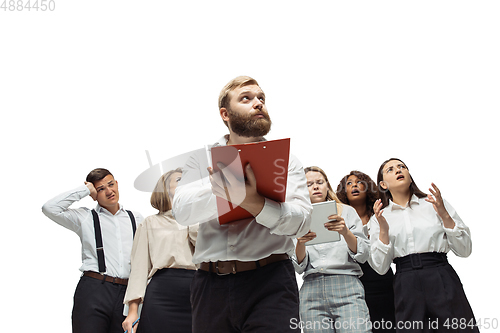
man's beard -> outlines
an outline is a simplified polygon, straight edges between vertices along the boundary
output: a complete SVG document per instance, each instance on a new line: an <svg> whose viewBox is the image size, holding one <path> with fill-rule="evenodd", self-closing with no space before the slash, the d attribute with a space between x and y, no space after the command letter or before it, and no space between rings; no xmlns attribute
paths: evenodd
<svg viewBox="0 0 500 333"><path fill-rule="evenodd" d="M249 138L254 137L261 137L267 134L270 130L272 122L271 121L268 113L264 111L257 111L250 114L242 115L233 112L231 109L227 108L229 119L229 125L232 131L236 134L240 136ZM264 118L254 118L256 114L262 114Z"/></svg>

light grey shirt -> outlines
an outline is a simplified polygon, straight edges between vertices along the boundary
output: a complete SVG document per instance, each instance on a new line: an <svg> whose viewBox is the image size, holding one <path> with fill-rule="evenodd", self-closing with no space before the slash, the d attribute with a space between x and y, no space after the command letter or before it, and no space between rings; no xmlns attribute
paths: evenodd
<svg viewBox="0 0 500 333"><path fill-rule="evenodd" d="M340 241L310 245L306 245L306 255L303 261L299 264L295 255L292 259L297 273L302 274L304 279L309 275L314 273L329 274L356 275L355 276L361 277L363 273L358 263L363 263L369 258L369 241L363 231L363 224L356 211L350 206L344 204L341 215L350 231L354 234L357 239L357 253L352 253L342 235Z"/></svg>

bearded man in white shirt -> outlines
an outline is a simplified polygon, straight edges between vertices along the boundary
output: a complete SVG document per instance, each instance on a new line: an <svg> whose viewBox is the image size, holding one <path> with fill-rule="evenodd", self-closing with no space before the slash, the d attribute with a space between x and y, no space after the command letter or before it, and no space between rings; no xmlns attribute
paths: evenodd
<svg viewBox="0 0 500 333"><path fill-rule="evenodd" d="M130 272L130 257L134 234L136 226L142 222L143 218L139 213L124 210L118 202L119 198L118 183L109 171L99 167L88 174L85 184L73 190L64 193L48 201L42 208L43 213L52 220L66 228L72 230L80 237L82 244L82 265L80 269L83 273L75 291L72 315L72 325L74 333L122 333L123 311L123 301ZM91 196L98 204L94 210L83 207L75 209L68 209L72 204L87 196Z"/></svg>
<svg viewBox="0 0 500 333"><path fill-rule="evenodd" d="M206 152L192 155L183 169L183 177L175 192L173 210L178 223L186 225L200 223L196 249L192 262L199 265L191 286L191 299L193 310L193 332L290 332L298 328L292 324L299 319L299 304L297 283L293 266L289 259L294 251L293 238L300 237L309 231L310 215L312 210L302 165L295 156L290 154L285 202L276 202L259 194L256 187L256 180L250 163L244 167L245 179L238 177L222 166L223 177L210 168ZM265 102L265 94L255 80L242 75L230 81L223 89L219 97L219 114L229 130L229 135L223 136L213 147L262 141L272 125ZM216 197L220 197L247 210L253 217L221 225L218 221Z"/></svg>

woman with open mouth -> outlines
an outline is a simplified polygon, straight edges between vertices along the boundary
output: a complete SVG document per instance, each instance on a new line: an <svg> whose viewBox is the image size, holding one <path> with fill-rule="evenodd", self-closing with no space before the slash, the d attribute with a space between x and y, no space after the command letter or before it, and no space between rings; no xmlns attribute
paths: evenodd
<svg viewBox="0 0 500 333"><path fill-rule="evenodd" d="M363 274L360 278L365 290L365 298L369 311L372 324L372 330L374 333L385 332L395 332L394 296L393 287L393 282L394 274L390 267L386 274L381 275L374 271L368 262L360 264ZM358 171L351 171L348 175L344 176L338 184L336 194L340 201L354 208L362 221L365 234L369 236L369 220L374 215L373 208L375 202L379 197L377 186L373 180L365 173Z"/></svg>
<svg viewBox="0 0 500 333"><path fill-rule="evenodd" d="M374 205L374 215L370 220L370 235L371 245L370 264L380 274L385 274L393 261L397 265L394 284L395 304L395 314L398 332L415 332L444 331L479 332L473 313L458 276L447 260L447 254L450 250L460 257L467 257L471 254L472 246L469 228L465 225L453 207L443 199L440 190L433 182L429 190L432 195L428 195L419 190L412 178L406 165L399 159L392 158L382 163L379 169L377 181L381 197Z"/></svg>

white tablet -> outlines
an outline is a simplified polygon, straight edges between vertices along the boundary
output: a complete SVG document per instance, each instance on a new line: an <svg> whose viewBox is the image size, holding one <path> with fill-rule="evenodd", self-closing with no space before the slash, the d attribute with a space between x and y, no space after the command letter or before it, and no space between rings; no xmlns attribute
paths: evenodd
<svg viewBox="0 0 500 333"><path fill-rule="evenodd" d="M335 231L330 231L325 228L324 224L329 221L328 216L337 214L337 210L336 201L324 201L326 202L314 203L313 205L312 220L310 228L311 231L316 233L317 237L310 241L305 243L306 246L311 245L329 242L334 242L340 240L340 234Z"/></svg>

